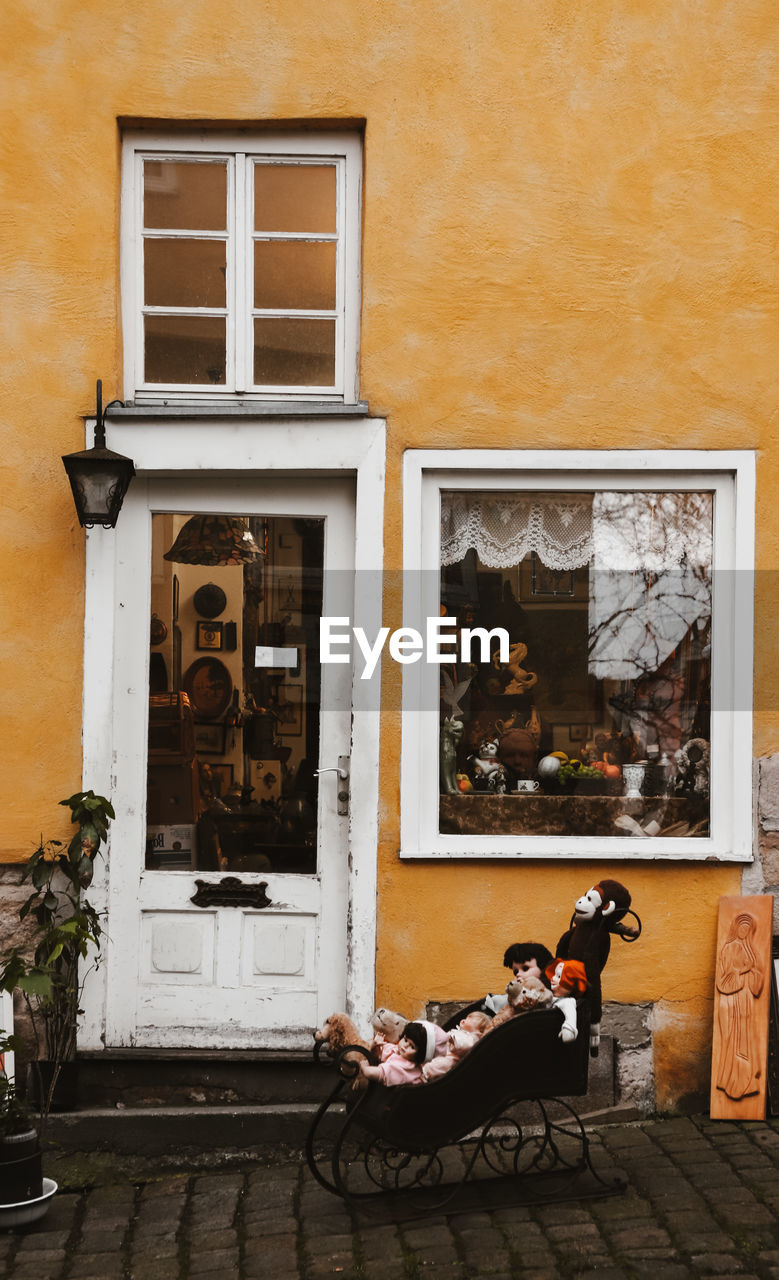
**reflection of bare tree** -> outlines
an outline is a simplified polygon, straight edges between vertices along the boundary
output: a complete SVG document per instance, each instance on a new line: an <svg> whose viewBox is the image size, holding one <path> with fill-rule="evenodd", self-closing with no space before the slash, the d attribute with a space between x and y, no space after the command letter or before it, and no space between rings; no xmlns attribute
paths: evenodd
<svg viewBox="0 0 779 1280"><path fill-rule="evenodd" d="M756 1057L755 1030L755 1001L762 991L764 975L758 965L753 945L758 925L753 915L743 911L734 919L717 961L716 985L720 996L718 1012L721 1046L717 1087L735 1100L759 1092L758 1076L760 1065Z"/></svg>
<svg viewBox="0 0 779 1280"><path fill-rule="evenodd" d="M680 735L691 730L698 706L708 700L711 607L712 495L703 493L608 493L595 494L593 506L593 560L591 569L588 654L589 670L598 679L615 683L609 703L622 719L622 726L670 751L679 747ZM696 731L708 737L708 725L698 725Z"/></svg>

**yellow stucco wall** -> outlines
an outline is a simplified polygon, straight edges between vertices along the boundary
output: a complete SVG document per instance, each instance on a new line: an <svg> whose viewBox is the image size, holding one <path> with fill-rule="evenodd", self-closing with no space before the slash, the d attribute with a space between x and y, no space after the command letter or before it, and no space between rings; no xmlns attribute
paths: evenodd
<svg viewBox="0 0 779 1280"><path fill-rule="evenodd" d="M2 362L3 456L0 580L4 599L0 686L6 747L1 861L21 857L40 833L64 828L55 803L79 782L83 549L58 455L81 446L81 415L91 410L98 375L108 398L121 393L118 119L247 120L366 119L361 392L389 428L386 542L389 566L400 564L402 454L406 448L447 446L742 448L758 450L758 567L773 570L778 550L774 279L772 259L776 180L776 10L771 0L658 0L654 3L583 0L294 0L60 0L55 7L19 0L8 11L3 106ZM530 933L552 943L566 924L573 899L606 869L580 864L409 866L398 864L398 724L386 715L382 746L378 997L411 1012L429 997L457 997L500 984L503 943ZM609 1000L661 1000L668 1015L657 1036L660 1097L669 1104L689 1089L672 1083L685 1033L699 1037L680 1074L704 1078L717 896L740 889L737 867L615 864L607 871L628 883L647 932L636 948L615 945L604 988ZM778 749L775 599L767 575L758 588L756 755Z"/></svg>

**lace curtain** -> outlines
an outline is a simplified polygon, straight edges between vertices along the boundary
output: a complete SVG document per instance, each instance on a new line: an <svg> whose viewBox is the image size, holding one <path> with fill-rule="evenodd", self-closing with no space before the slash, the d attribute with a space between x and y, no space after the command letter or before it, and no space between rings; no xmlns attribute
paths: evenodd
<svg viewBox="0 0 779 1280"><path fill-rule="evenodd" d="M469 549L475 549L480 560L487 567L504 569L516 566L530 551L535 551L544 565L557 570L568 570L588 564L592 555L592 496L527 495L514 493L444 492L442 498L441 564L450 565L461 561Z"/></svg>
<svg viewBox="0 0 779 1280"><path fill-rule="evenodd" d="M571 570L590 564L596 569L661 572L687 565L710 567L712 558L712 496L704 493L652 493L606 491L593 494L563 495L443 491L442 495L441 564L445 566L461 561L469 549L474 549L485 567L505 569L516 566L532 550L546 567L556 570Z"/></svg>

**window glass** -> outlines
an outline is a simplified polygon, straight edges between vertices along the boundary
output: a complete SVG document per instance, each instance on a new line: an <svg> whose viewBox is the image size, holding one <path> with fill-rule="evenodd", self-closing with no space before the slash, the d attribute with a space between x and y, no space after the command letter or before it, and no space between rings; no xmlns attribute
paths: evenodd
<svg viewBox="0 0 779 1280"><path fill-rule="evenodd" d="M225 161L178 161L146 159L144 163L144 226L149 229L227 230L227 169Z"/></svg>
<svg viewBox="0 0 779 1280"><path fill-rule="evenodd" d="M336 302L336 247L334 242L317 242L273 240L255 242L254 280L255 306L263 309L334 310Z"/></svg>
<svg viewBox="0 0 779 1280"><path fill-rule="evenodd" d="M254 230L262 232L335 233L337 212L336 199L336 167L331 164L312 165L288 163L257 163L254 167Z"/></svg>
<svg viewBox="0 0 779 1280"><path fill-rule="evenodd" d="M224 384L226 379L226 365L225 320L218 317L150 314L144 318L146 379L150 383L172 383L214 385Z"/></svg>
<svg viewBox="0 0 779 1280"><path fill-rule="evenodd" d="M272 319L255 319L254 328L254 380L256 384L309 385L332 386L335 376L335 321L323 319L282 318Z"/></svg>
<svg viewBox="0 0 779 1280"><path fill-rule="evenodd" d="M147 238L145 242L144 263L144 299L147 306L172 307L226 307L226 243L221 240Z"/></svg>
<svg viewBox="0 0 779 1280"><path fill-rule="evenodd" d="M319 752L319 619L322 610L323 520L280 517L157 513L152 518L152 592L146 866L151 870L271 871L313 875L317 869L316 829L317 781L314 772Z"/></svg>
<svg viewBox="0 0 779 1280"><path fill-rule="evenodd" d="M457 621L458 634L481 627L492 633L485 653L474 643L470 656L441 666L441 789L438 826L441 834L703 837L710 835L709 789L713 495L706 492L505 492L443 491L440 611ZM504 632L509 652L499 655L499 632Z"/></svg>

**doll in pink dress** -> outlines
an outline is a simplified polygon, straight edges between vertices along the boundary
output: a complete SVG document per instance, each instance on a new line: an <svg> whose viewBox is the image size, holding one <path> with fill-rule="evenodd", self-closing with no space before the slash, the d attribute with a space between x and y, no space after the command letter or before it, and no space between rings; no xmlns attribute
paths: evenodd
<svg viewBox="0 0 779 1280"><path fill-rule="evenodd" d="M382 1062L374 1067L364 1059L360 1062L360 1074L368 1079L389 1086L404 1084L417 1084L423 1082L422 1065L425 1062L432 1038L434 1047L434 1037L430 1037L425 1026L419 1022L410 1022L405 1027L402 1035L397 1045L387 1044L382 1046Z"/></svg>
<svg viewBox="0 0 779 1280"><path fill-rule="evenodd" d="M448 1033L448 1045L446 1054L437 1056L421 1068L425 1082L429 1082L445 1074L465 1056L491 1025L491 1019L485 1013L476 1011L469 1014L459 1023L457 1027Z"/></svg>

